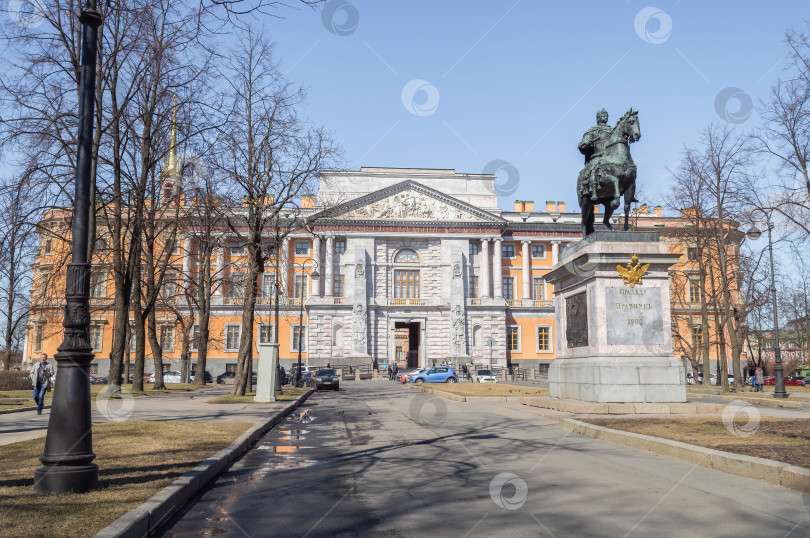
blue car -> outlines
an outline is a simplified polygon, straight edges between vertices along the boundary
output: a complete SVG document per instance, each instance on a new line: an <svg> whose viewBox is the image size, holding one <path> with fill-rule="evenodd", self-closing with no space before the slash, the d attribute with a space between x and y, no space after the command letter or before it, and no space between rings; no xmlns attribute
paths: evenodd
<svg viewBox="0 0 810 538"><path fill-rule="evenodd" d="M421 373L415 375L410 378L408 382L415 383L458 383L458 378L453 368L445 366L430 368Z"/></svg>

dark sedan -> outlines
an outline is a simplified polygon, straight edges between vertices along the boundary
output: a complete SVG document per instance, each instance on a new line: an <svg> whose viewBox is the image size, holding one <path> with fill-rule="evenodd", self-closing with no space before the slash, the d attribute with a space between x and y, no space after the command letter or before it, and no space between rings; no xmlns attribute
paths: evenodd
<svg viewBox="0 0 810 538"><path fill-rule="evenodd" d="M317 390L326 389L339 390L339 379L335 370L331 369L320 369L315 372L315 387Z"/></svg>

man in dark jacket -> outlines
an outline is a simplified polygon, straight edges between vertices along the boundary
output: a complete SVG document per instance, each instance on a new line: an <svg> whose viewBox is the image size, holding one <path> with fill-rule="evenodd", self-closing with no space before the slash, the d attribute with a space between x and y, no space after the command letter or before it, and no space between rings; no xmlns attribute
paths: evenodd
<svg viewBox="0 0 810 538"><path fill-rule="evenodd" d="M37 413L41 415L44 404L44 396L51 383L51 379L54 374L53 368L47 360L47 354L42 353L40 357L40 362L33 365L29 373L29 377L33 388L33 398L37 405Z"/></svg>

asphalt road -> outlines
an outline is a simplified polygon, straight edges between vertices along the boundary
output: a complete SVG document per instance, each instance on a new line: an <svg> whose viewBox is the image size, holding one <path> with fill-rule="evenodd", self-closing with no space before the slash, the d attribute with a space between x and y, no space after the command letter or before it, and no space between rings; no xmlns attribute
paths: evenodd
<svg viewBox="0 0 810 538"><path fill-rule="evenodd" d="M394 382L346 383L339 393L316 393L298 412L275 428L162 530L162 536L602 536L810 536L810 496L760 481L734 476L634 449L573 434L531 408L514 404L459 403L412 391Z"/></svg>

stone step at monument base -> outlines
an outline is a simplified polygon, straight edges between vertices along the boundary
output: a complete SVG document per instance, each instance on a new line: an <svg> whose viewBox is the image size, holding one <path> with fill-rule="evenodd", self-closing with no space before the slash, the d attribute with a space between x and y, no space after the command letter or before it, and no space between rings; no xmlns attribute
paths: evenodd
<svg viewBox="0 0 810 538"><path fill-rule="evenodd" d="M684 365L672 357L633 357L598 356L594 357L577 357L553 363L549 370L549 396L556 398L582 400L588 402L613 403L669 403L686 401Z"/></svg>
<svg viewBox="0 0 810 538"><path fill-rule="evenodd" d="M728 406L724 404L714 404L693 402L661 403L612 403L584 402L579 400L544 397L521 397L519 402L523 405L548 409L575 414L620 415L632 414L681 415L721 415Z"/></svg>

